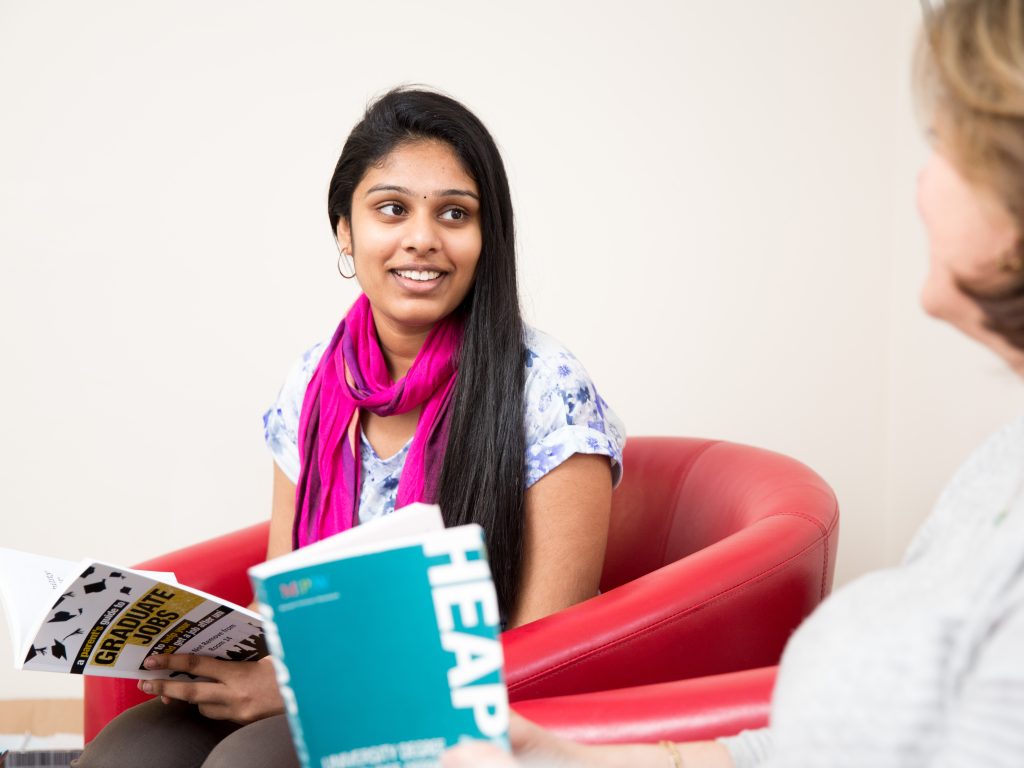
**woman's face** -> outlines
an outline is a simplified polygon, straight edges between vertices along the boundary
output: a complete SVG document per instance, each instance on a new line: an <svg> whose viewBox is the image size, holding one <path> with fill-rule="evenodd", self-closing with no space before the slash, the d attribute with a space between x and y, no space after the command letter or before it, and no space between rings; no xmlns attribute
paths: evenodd
<svg viewBox="0 0 1024 768"><path fill-rule="evenodd" d="M337 230L339 246L352 254L359 283L372 305L375 323L400 332L421 333L452 312L464 299L472 285L482 246L478 189L449 145L438 141L423 140L396 147L377 168L372 165L353 193L351 221L341 220Z"/></svg>
<svg viewBox="0 0 1024 768"><path fill-rule="evenodd" d="M958 288L960 283L980 295L997 295L1021 280L1021 275L1006 270L1006 259L1014 254L1020 235L1011 214L993 193L966 180L940 147L933 152L918 178L918 206L929 240L930 268L921 293L921 303L928 314L945 321L996 350L1005 357L1005 346L998 343L984 327L984 315L975 302Z"/></svg>

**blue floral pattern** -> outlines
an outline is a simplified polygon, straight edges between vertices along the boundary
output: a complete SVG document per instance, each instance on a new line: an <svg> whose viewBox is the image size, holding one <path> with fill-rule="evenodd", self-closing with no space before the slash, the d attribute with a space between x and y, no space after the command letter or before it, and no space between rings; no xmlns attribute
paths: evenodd
<svg viewBox="0 0 1024 768"><path fill-rule="evenodd" d="M618 484L622 473L622 450L625 443L625 430L617 416L601 397L582 364L558 342L536 329L528 328L526 335L527 351L525 397L527 488L576 453L606 455L611 459L613 483ZM306 388L327 344L321 342L305 352L289 372L276 401L263 417L266 443L280 468L293 482L298 478L300 463L297 445L299 417ZM381 459L363 436L361 447L360 523L394 511L399 477L409 448L408 444L392 457Z"/></svg>

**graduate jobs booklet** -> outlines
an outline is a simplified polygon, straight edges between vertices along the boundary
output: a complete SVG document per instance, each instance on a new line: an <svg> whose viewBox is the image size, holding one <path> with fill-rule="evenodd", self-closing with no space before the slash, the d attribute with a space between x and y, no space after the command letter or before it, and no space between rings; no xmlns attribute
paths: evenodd
<svg viewBox="0 0 1024 768"><path fill-rule="evenodd" d="M195 589L178 584L173 574L147 572L115 566L97 560L69 561L0 547L0 590L15 655L14 666L19 669L140 679L164 678L186 674L162 670L146 670L141 667L146 656L171 653L199 654L227 660L255 661L267 655L264 633L258 614Z"/></svg>

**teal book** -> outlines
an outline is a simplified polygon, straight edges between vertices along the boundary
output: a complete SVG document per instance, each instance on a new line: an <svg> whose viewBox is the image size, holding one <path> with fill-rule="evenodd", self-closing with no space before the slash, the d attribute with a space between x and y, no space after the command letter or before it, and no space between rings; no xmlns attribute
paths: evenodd
<svg viewBox="0 0 1024 768"><path fill-rule="evenodd" d="M499 613L481 527L474 525L444 528L438 507L417 504L249 569L298 756L303 768L435 768L443 751L465 739L488 740L507 749L508 701L504 680Z"/></svg>

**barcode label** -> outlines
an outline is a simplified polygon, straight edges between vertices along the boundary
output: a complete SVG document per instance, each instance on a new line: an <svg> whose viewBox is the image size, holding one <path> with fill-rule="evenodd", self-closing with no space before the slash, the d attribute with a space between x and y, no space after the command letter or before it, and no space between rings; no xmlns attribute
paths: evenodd
<svg viewBox="0 0 1024 768"><path fill-rule="evenodd" d="M56 751L41 751L11 752L6 755L6 760L0 757L0 767L5 768L70 768L70 763L82 755L82 750L60 750Z"/></svg>

